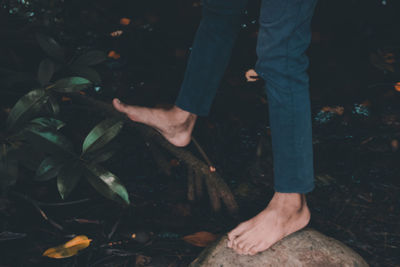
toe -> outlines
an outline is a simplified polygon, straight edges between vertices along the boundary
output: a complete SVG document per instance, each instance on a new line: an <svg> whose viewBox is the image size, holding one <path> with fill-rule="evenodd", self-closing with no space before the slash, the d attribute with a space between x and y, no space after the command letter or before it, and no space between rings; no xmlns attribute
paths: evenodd
<svg viewBox="0 0 400 267"><path fill-rule="evenodd" d="M113 103L114 108L121 112L126 113L126 109L125 105L119 100L120 99L114 98L112 103Z"/></svg>
<svg viewBox="0 0 400 267"><path fill-rule="evenodd" d="M270 245L265 243L262 243L258 245L253 248L252 247L252 251L256 251L256 253L265 251L266 250L270 247Z"/></svg>
<svg viewBox="0 0 400 267"><path fill-rule="evenodd" d="M238 226L228 233L228 239L231 241L235 239L235 238L241 234L246 230L247 226L245 223L242 223L238 225Z"/></svg>
<svg viewBox="0 0 400 267"><path fill-rule="evenodd" d="M251 248L249 252L249 255L253 256L254 255L258 253L258 252L255 248L255 246Z"/></svg>
<svg viewBox="0 0 400 267"><path fill-rule="evenodd" d="M239 252L240 251L244 251L245 246L247 246L248 242L246 239L241 239L243 240L238 240L234 246L234 249Z"/></svg>
<svg viewBox="0 0 400 267"><path fill-rule="evenodd" d="M248 255L250 251L250 249L255 245L250 242L246 242L248 243L245 243L243 248L242 250L245 255Z"/></svg>
<svg viewBox="0 0 400 267"><path fill-rule="evenodd" d="M232 241L228 239L227 243L227 247L232 248Z"/></svg>
<svg viewBox="0 0 400 267"><path fill-rule="evenodd" d="M233 247L236 248L242 249L245 244L247 243L248 237L248 232L247 232L237 237L233 240Z"/></svg>

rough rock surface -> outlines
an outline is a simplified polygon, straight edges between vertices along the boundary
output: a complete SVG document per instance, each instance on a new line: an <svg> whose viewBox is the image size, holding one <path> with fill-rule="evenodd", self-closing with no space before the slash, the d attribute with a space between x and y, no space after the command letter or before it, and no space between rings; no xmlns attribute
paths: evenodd
<svg viewBox="0 0 400 267"><path fill-rule="evenodd" d="M291 235L283 239L267 250L252 256L236 254L235 251L227 247L227 235L223 236L203 251L190 265L190 267L268 267L315 267L319 266L328 267L366 267L369 265L357 253L342 243L332 238L326 236L310 228L306 228Z"/></svg>

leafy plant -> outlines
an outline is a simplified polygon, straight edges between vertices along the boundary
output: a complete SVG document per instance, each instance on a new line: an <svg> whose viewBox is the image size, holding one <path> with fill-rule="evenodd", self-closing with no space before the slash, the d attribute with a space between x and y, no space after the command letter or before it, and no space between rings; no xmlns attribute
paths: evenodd
<svg viewBox="0 0 400 267"><path fill-rule="evenodd" d="M8 136L0 140L2 151L0 155L0 171L1 177L0 182L1 188L7 188L15 183L18 175L18 158L30 149L39 152L43 155L38 164L31 164L31 167L35 167L35 181L47 181L57 177L57 187L60 195L63 199L67 198L83 177L102 195L112 200L129 205L129 197L125 188L116 175L103 168L99 163L106 161L117 151L111 141L115 138L122 129L123 123L120 119L114 118L105 119L92 129L83 142L81 154L75 153L72 142L58 131L66 124L47 115L57 115L60 109L55 94L60 93L72 93L81 91L92 85L92 81L86 78L78 76L63 78L51 83L53 75L57 70L57 64L66 64L64 49L52 38L42 35L37 35L38 43L46 52L51 59L44 59L39 66L37 78L42 87L30 91L19 99L9 113L6 124ZM83 68L93 73L89 66L97 64L103 61L105 57L101 51L91 51L71 61L68 65ZM18 153L10 153L10 151L18 151Z"/></svg>
<svg viewBox="0 0 400 267"><path fill-rule="evenodd" d="M111 118L101 122L92 129L85 139L82 148L82 153L79 155L74 153L68 140L54 129L50 127L43 129L28 127L26 135L31 141L41 146L50 155L43 160L36 171L35 181L45 181L57 177L57 187L60 195L63 199L67 198L82 177L86 177L89 183L101 194L110 199L123 203L129 204L129 199L127 191L116 175L97 164L110 158L115 151L112 146L108 148L105 146L121 131L123 124L119 119ZM104 153L109 156L104 157Z"/></svg>
<svg viewBox="0 0 400 267"><path fill-rule="evenodd" d="M94 83L101 83L101 77L97 71L92 67L108 59L106 55L103 51L95 50L85 51L84 54L75 52L72 56L68 56L65 49L53 38L42 34L36 34L36 39L38 44L48 57L44 59L40 62L36 76L29 73L10 70L0 69L0 73L2 77L1 84L6 88L10 88L17 84L22 83L37 84L42 87L44 87L50 83L55 74L59 74L71 76L77 76L85 78Z"/></svg>
<svg viewBox="0 0 400 267"><path fill-rule="evenodd" d="M65 53L65 49L61 46L52 38L41 34L37 34L36 38L40 46L47 55L53 60L59 64L58 70L64 70L68 73L82 77L83 77L95 83L101 83L101 78L97 71L91 67L94 65L96 65L106 60L107 58L105 53L101 51L97 50L92 50L80 55L75 55L70 59L66 57ZM47 82L51 79L46 79L50 74L56 70L55 68L51 66L51 59L44 59L41 63L39 69L38 78L39 82Z"/></svg>

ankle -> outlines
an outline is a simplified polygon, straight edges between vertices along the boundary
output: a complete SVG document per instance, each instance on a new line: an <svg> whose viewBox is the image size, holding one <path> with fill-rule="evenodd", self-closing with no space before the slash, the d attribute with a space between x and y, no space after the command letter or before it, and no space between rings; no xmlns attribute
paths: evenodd
<svg viewBox="0 0 400 267"><path fill-rule="evenodd" d="M275 192L275 193L270 203L279 208L294 210L300 211L304 208L308 208L307 206L306 199L304 194L296 193L285 193Z"/></svg>
<svg viewBox="0 0 400 267"><path fill-rule="evenodd" d="M197 116L194 114L189 112L182 109L177 106L173 106L173 107L170 111L175 121L181 124L185 123L190 122L196 119Z"/></svg>

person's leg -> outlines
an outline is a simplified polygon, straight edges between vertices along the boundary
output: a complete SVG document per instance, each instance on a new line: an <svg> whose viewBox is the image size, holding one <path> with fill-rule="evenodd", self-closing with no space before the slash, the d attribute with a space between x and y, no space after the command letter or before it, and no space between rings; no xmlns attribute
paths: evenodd
<svg viewBox="0 0 400 267"><path fill-rule="evenodd" d="M221 80L229 61L234 43L239 32L241 23L248 0L203 0L203 16L196 34L185 75L179 95L176 101L177 106L192 113L203 116L208 115L213 100Z"/></svg>
<svg viewBox="0 0 400 267"><path fill-rule="evenodd" d="M240 29L240 26L248 0L203 0L202 19L196 33L191 53L189 59L182 86L174 107L171 109L159 109L131 106L121 103L118 99L114 99L113 104L116 109L127 114L132 120L146 124L158 130L168 141L177 146L186 146L190 141L191 135L197 116L201 116L208 115L212 102L215 96L216 92L229 61L234 43Z"/></svg>
<svg viewBox="0 0 400 267"><path fill-rule="evenodd" d="M309 45L311 38L310 22L317 0L262 0L260 16L260 26L257 44L257 52L258 58L255 70L266 82L273 153L274 179L276 192L266 209L255 217L239 225L228 234L229 240L228 246L243 254L253 254L265 250L284 237L302 228L308 224L310 217L304 194L313 190L314 184L311 115L308 77L307 73L308 59L305 52Z"/></svg>

